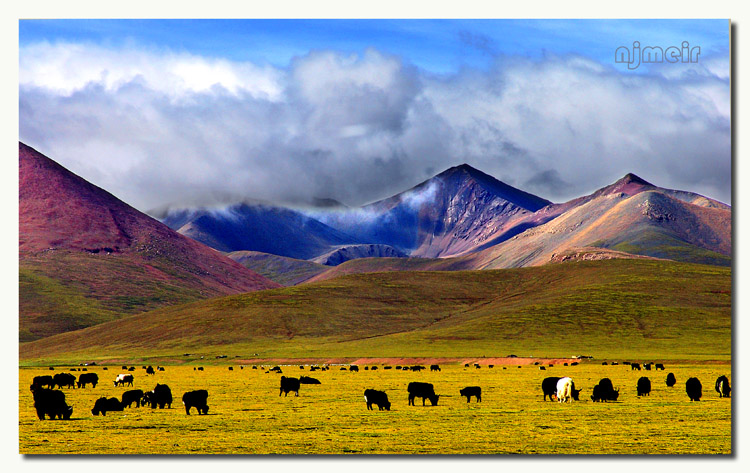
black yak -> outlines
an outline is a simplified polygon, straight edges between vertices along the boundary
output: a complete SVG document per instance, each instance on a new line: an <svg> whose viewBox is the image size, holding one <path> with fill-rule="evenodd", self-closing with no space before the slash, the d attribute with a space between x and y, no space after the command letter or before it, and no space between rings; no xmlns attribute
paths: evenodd
<svg viewBox="0 0 750 473"><path fill-rule="evenodd" d="M98 383L98 375L95 373L85 373L78 376L77 387L80 388L85 388L87 384L91 384L95 388Z"/></svg>
<svg viewBox="0 0 750 473"><path fill-rule="evenodd" d="M593 388L593 392L591 397L592 401L596 402L603 401L603 402L610 401L616 401L619 396L619 389L617 390L614 389L611 381L609 378L604 378Z"/></svg>
<svg viewBox="0 0 750 473"><path fill-rule="evenodd" d="M38 385L32 385L31 390L33 394L34 404L39 420L44 420L46 414L51 419L59 418L57 419L69 420L73 412L73 408L65 403L65 394L61 391L43 388Z"/></svg>
<svg viewBox="0 0 750 473"><path fill-rule="evenodd" d="M676 383L676 379L674 373L671 372L667 375L666 380L666 385L669 387L673 387Z"/></svg>
<svg viewBox="0 0 750 473"><path fill-rule="evenodd" d="M207 404L207 400L208 394L207 390L196 390L194 391L186 392L182 398L183 405L185 406L186 414L189 415L191 407L195 407L198 411L199 414L207 414L209 407Z"/></svg>
<svg viewBox="0 0 750 473"><path fill-rule="evenodd" d="M718 377L715 384L715 390L719 393L720 397L730 397L731 388L729 382L728 378L723 375Z"/></svg>
<svg viewBox="0 0 750 473"><path fill-rule="evenodd" d="M33 378L32 384L41 387L47 387L51 389L54 388L55 384L53 376L47 375L37 376Z"/></svg>
<svg viewBox="0 0 750 473"><path fill-rule="evenodd" d="M649 377L640 377L637 383L637 396L641 396L650 395L651 389L651 383Z"/></svg>
<svg viewBox="0 0 750 473"><path fill-rule="evenodd" d="M548 395L551 402L553 400L553 396L557 396L557 383L561 377L546 377L542 382L541 386L543 391L544 397L545 402Z"/></svg>
<svg viewBox="0 0 750 473"><path fill-rule="evenodd" d="M698 379L694 377L690 377L686 382L686 392L691 401L699 401L702 396L702 385Z"/></svg>
<svg viewBox="0 0 750 473"><path fill-rule="evenodd" d="M367 405L367 410L372 410L372 405L374 404L378 406L379 410L385 410L390 411L391 404L385 392L372 389L368 389L364 391L364 398Z"/></svg>
<svg viewBox="0 0 750 473"><path fill-rule="evenodd" d="M477 402L481 402L481 387L477 386L471 386L463 388L459 391L460 395L467 398L467 403L469 403L472 396L476 398Z"/></svg>
<svg viewBox="0 0 750 473"><path fill-rule="evenodd" d="M430 383L410 382L407 388L409 394L408 399L408 405L414 405L414 399L419 396L423 401L423 407L425 404L425 400L429 399L432 405L435 406L438 404L439 396L435 394L433 385Z"/></svg>
<svg viewBox="0 0 750 473"><path fill-rule="evenodd" d="M139 389L135 390L130 390L123 393L122 397L121 402L123 406L131 407L133 402L136 402L136 407L140 407L142 398L144 394L142 390Z"/></svg>
<svg viewBox="0 0 750 473"><path fill-rule="evenodd" d="M154 409L158 406L161 410L166 407L170 409L173 400L171 390L167 385L159 384L157 384L153 390L144 393L142 403L144 405L149 404L152 409Z"/></svg>
<svg viewBox="0 0 750 473"><path fill-rule="evenodd" d="M94 407L91 411L93 415L98 415L101 413L102 416L106 415L106 412L111 411L124 411L124 405L118 399L113 397L112 398L100 397L95 403Z"/></svg>
<svg viewBox="0 0 750 473"><path fill-rule="evenodd" d="M60 388L67 387L74 388L76 381L76 376L68 373L58 373L54 375L53 380L54 384Z"/></svg>
<svg viewBox="0 0 750 473"><path fill-rule="evenodd" d="M302 384L321 384L321 383L318 379L310 377L305 376L301 376L299 379L299 383Z"/></svg>
<svg viewBox="0 0 750 473"><path fill-rule="evenodd" d="M280 380L280 393L279 395L280 397L283 391L284 394L287 398L288 392L295 392L295 396L299 396L300 380L296 378L282 376Z"/></svg>

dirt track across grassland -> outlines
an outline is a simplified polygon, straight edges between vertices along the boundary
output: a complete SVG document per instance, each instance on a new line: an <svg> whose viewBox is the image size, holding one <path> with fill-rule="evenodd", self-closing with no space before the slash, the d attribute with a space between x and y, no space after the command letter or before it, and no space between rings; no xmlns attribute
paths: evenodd
<svg viewBox="0 0 750 473"><path fill-rule="evenodd" d="M266 364L270 363L281 364L318 364L341 365L345 364L368 365L378 365L451 364L477 364L481 366L494 365L500 366L507 365L528 365L536 363L543 364L560 364L580 361L573 358L542 358L520 357L494 357L490 358L482 357L478 358L474 357L434 358L429 357L387 358L353 358L322 358L300 359L283 358L261 359L250 359L234 360L235 363L244 364Z"/></svg>

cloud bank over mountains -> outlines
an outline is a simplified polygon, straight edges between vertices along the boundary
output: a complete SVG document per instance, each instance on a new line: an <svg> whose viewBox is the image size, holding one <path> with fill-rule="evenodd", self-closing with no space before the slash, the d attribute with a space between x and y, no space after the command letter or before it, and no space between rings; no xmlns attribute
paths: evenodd
<svg viewBox="0 0 750 473"><path fill-rule="evenodd" d="M492 66L437 76L392 55L371 48L360 55L319 49L297 57L285 68L156 49L74 43L37 43L19 48L19 105L20 139L43 153L54 155L61 164L142 210L170 204L213 204L245 198L291 203L307 203L316 197L331 198L355 206L396 194L456 164L467 163L521 189L557 202L589 192L631 171L665 187L685 189L730 203L731 167L729 61L708 55L696 64L666 64L636 73L624 72L585 57L548 55L540 59L497 55Z"/></svg>

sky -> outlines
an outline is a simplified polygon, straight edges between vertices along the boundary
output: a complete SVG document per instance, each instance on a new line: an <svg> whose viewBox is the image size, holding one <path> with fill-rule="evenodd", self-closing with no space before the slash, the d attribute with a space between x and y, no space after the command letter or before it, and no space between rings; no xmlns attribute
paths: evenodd
<svg viewBox="0 0 750 473"><path fill-rule="evenodd" d="M20 20L19 25L19 139L83 177L143 211L169 206L214 205L248 198L303 205L315 198L332 198L349 205L361 205L403 191L454 165L467 163L511 185L559 203L606 186L631 171L658 186L692 191L731 203L731 154L728 21L716 20ZM636 69L615 62L615 50L622 46L633 52L633 41L645 46L701 48L696 62L641 64Z"/></svg>

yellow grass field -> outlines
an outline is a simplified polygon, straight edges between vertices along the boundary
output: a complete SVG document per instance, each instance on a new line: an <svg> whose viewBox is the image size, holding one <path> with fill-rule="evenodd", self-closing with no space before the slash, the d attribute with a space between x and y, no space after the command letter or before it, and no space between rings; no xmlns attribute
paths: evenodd
<svg viewBox="0 0 750 473"><path fill-rule="evenodd" d="M88 371L98 373L101 382L96 388L64 389L67 403L75 408L71 420L37 420L29 387L34 376L70 371L65 369L20 368L19 375L19 453L24 454L731 454L731 399L721 399L714 389L715 378L726 374L731 380L729 363L666 363L666 371L633 371L626 365L602 366L598 360L575 366L553 366L542 372L534 365L469 368L457 364L441 365L442 372L408 372L392 369L364 370L354 373L332 366L328 372L301 370L298 365L282 366L286 377L313 376L321 381L322 385L302 385L299 397L279 397L279 375L260 369L205 365L202 373L191 366L170 366L150 377L140 366L136 366L134 387L112 386L120 367L88 367ZM157 382L171 386L174 401L171 409L131 408L97 417L90 413L96 399L102 396L119 398L126 389L151 390ZM581 391L581 401L566 405L542 400L541 381L545 376L571 376ZM440 398L438 406L407 406L407 386L410 381L432 382ZM208 389L209 415L199 416L195 410L187 417L181 402L182 393L197 389ZM619 402L595 403L589 399L593 387L602 377L609 377L620 391ZM362 394L367 387L386 391L392 404L391 411L367 411ZM697 376L703 384L702 402L690 402L684 390L687 377ZM468 404L458 393L462 386L481 385L484 402ZM638 398L635 387L638 377L647 375L652 381L652 395ZM668 389L664 380L670 371L677 376L677 385Z"/></svg>

